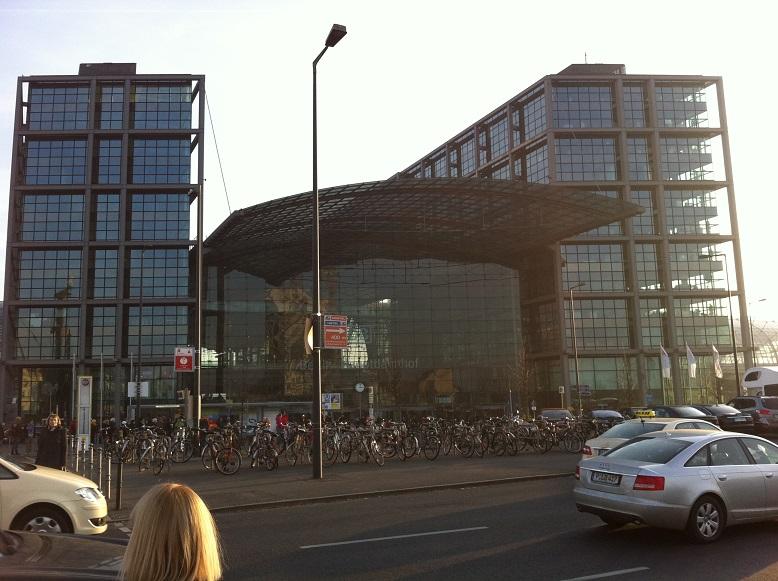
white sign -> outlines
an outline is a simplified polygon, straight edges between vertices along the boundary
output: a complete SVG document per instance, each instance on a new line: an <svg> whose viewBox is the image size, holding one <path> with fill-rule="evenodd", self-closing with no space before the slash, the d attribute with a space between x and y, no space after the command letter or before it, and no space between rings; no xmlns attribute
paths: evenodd
<svg viewBox="0 0 778 581"><path fill-rule="evenodd" d="M558 391L560 395L564 395L565 391L565 386L561 385L558 387Z"/></svg>
<svg viewBox="0 0 778 581"><path fill-rule="evenodd" d="M137 382L128 382L128 391L127 393L128 397L134 398L138 396L136 389ZM149 397L149 382L145 381L141 383L141 390L140 397Z"/></svg>
<svg viewBox="0 0 778 581"><path fill-rule="evenodd" d="M174 357L174 367L176 372L193 372L194 366L193 367L194 351L193 347L176 347Z"/></svg>
<svg viewBox="0 0 778 581"><path fill-rule="evenodd" d="M92 396L92 392L93 380L92 376L78 376L77 403L76 402L77 411L77 438L83 445L89 443L90 439Z"/></svg>
<svg viewBox="0 0 778 581"><path fill-rule="evenodd" d="M364 384L360 382L355 385L355 388L356 392L361 393L364 391L365 387L365 385Z"/></svg>

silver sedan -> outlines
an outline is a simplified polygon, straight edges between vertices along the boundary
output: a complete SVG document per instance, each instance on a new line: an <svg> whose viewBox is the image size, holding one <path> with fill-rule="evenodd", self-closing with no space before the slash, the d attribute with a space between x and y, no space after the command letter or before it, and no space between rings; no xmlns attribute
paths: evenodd
<svg viewBox="0 0 778 581"><path fill-rule="evenodd" d="M575 501L579 511L595 514L611 527L633 522L668 529L685 530L694 541L711 542L719 538L726 526L778 518L778 446L760 437L723 432L704 432L689 430L673 430L646 434L635 438L601 456L581 461L576 469Z"/></svg>

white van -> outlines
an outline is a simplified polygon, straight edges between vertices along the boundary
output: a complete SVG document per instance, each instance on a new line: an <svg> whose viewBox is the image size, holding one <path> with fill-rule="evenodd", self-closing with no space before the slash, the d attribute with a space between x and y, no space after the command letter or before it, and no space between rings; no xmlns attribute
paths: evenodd
<svg viewBox="0 0 778 581"><path fill-rule="evenodd" d="M742 381L742 387L746 395L753 396L778 396L778 367L774 366L766 366L764 367L754 367L747 369Z"/></svg>

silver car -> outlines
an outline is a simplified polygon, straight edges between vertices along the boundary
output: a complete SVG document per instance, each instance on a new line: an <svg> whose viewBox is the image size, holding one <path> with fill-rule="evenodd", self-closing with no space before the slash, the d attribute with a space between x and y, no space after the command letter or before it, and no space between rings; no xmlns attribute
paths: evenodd
<svg viewBox="0 0 778 581"><path fill-rule="evenodd" d="M719 538L726 526L778 518L778 446L760 437L726 432L705 432L690 430L675 430L649 433L635 438L601 456L579 462L576 472L575 502L579 511L595 514L611 527L633 522L662 528L685 530L693 540L709 543Z"/></svg>

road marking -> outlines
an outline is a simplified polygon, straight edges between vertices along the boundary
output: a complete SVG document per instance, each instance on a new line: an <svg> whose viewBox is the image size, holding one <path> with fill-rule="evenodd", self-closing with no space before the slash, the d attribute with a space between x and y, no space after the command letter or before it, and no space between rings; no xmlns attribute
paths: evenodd
<svg viewBox="0 0 778 581"><path fill-rule="evenodd" d="M605 578L628 574L631 573L650 570L648 567L637 567L635 568L619 570L598 574L586 576L567 579L562 581L585 581Z"/></svg>
<svg viewBox="0 0 778 581"><path fill-rule="evenodd" d="M475 531L489 529L485 525L479 527L475 527L428 532L411 534L380 537L348 541L301 546L300 549L308 549L326 547L364 543L377 542L381 541L419 537L439 535Z"/></svg>

